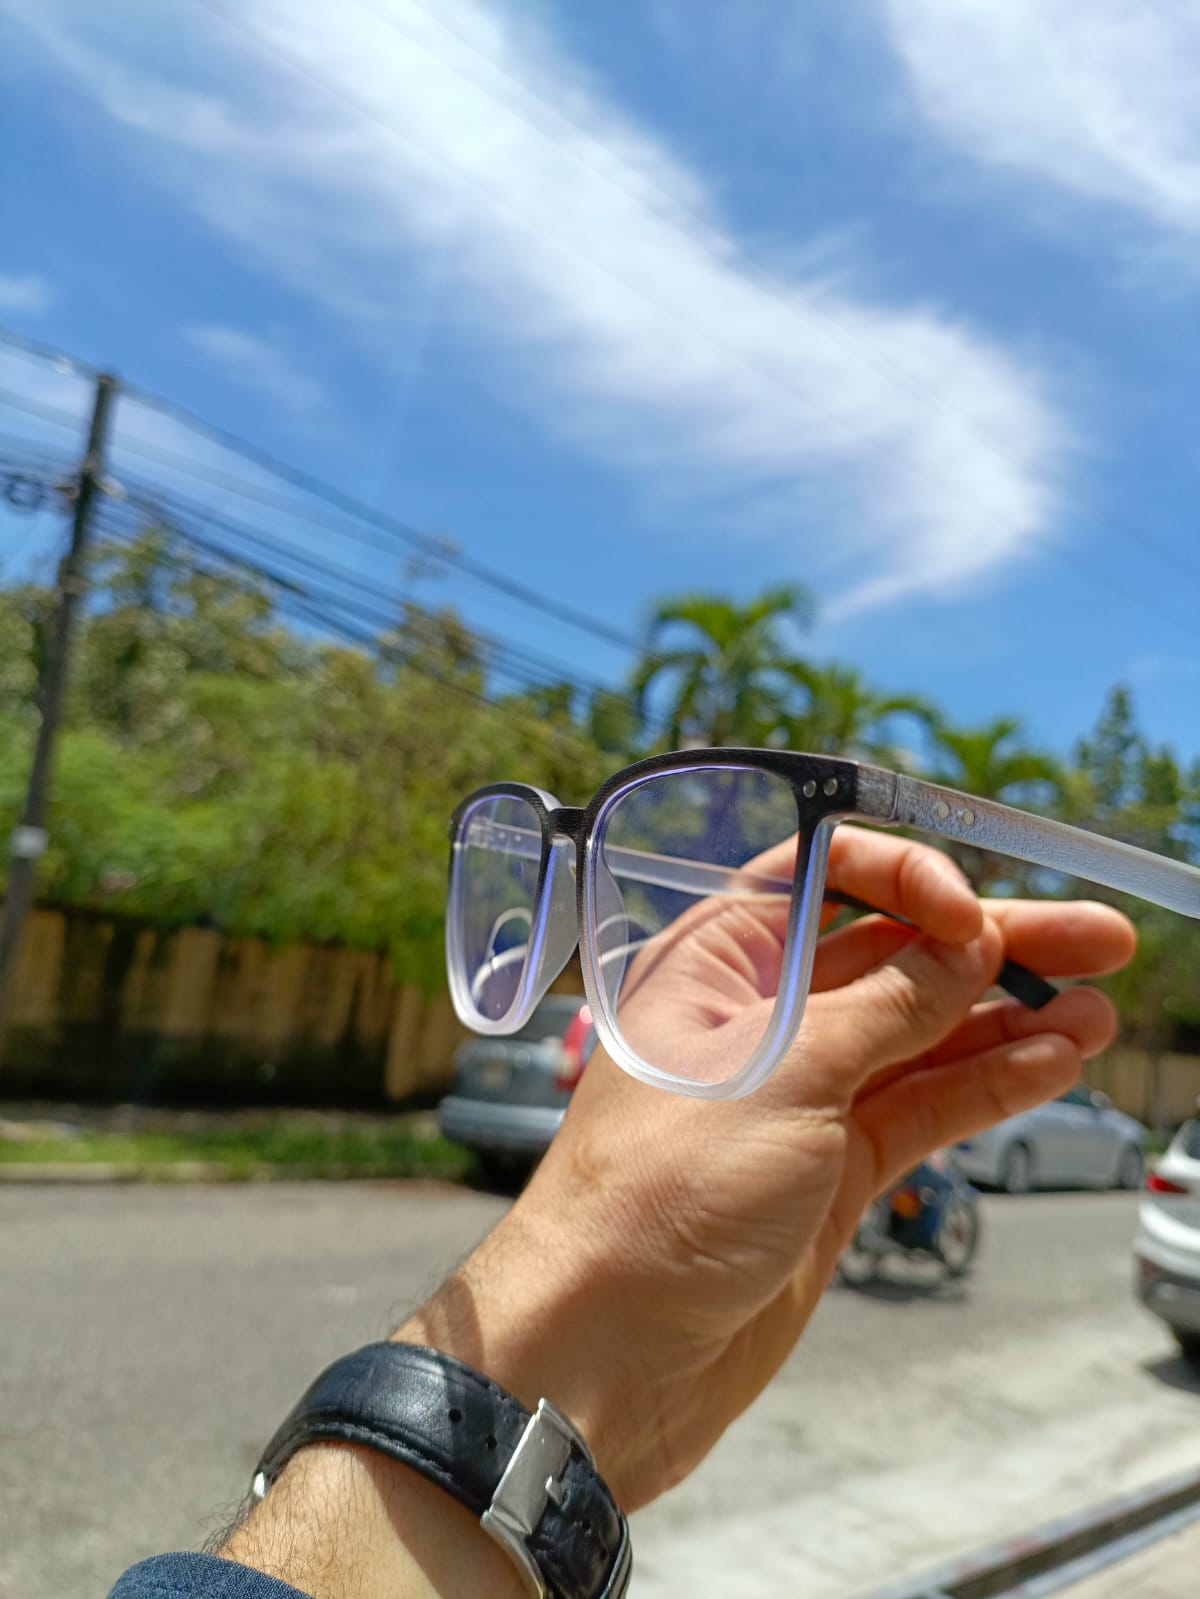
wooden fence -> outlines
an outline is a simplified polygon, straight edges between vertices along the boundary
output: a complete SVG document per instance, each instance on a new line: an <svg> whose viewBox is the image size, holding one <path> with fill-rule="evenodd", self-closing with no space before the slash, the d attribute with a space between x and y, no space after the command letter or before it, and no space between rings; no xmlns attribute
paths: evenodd
<svg viewBox="0 0 1200 1599"><path fill-rule="evenodd" d="M433 1095L448 1076L453 1049L463 1034L443 993L427 998L417 986L399 981L386 955L310 943L280 947L197 927L165 932L134 919L81 911L40 908L29 917L21 947L11 1023L0 1068L0 1095L109 1101L366 1105Z"/></svg>
<svg viewBox="0 0 1200 1599"><path fill-rule="evenodd" d="M448 1079L453 1051L463 1035L444 992L427 997L416 985L400 981L383 954L315 944L276 946L196 927L166 932L138 920L86 911L38 908L27 923L15 986L13 1017L0 1067L0 1096L156 1103L283 1103L354 1106L434 1097ZM1089 1085L1107 1092L1118 1107L1161 1129L1195 1114L1200 1087L1200 1056L1166 1054L1155 1060L1120 1046L1086 1067ZM562 980L578 990L578 973L571 971Z"/></svg>
<svg viewBox="0 0 1200 1599"><path fill-rule="evenodd" d="M1165 1133L1196 1114L1200 1088L1200 1056L1170 1053L1152 1057L1141 1051L1117 1046L1096 1060L1085 1064L1085 1076L1089 1086L1107 1093L1117 1108L1127 1112L1161 1133Z"/></svg>

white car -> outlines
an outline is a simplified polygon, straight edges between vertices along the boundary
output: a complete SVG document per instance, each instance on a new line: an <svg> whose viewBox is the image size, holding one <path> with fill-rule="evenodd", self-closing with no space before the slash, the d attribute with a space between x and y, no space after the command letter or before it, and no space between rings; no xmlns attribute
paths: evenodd
<svg viewBox="0 0 1200 1599"><path fill-rule="evenodd" d="M1168 1324L1190 1363L1200 1366L1200 1119L1184 1123L1148 1179L1140 1208L1134 1249L1137 1272L1137 1291L1144 1305Z"/></svg>
<svg viewBox="0 0 1200 1599"><path fill-rule="evenodd" d="M1090 1186L1138 1189L1142 1183L1147 1130L1138 1121L1114 1109L1107 1095L1078 1086L1055 1100L1008 1119L955 1146L955 1163L969 1181L1019 1193L1048 1186Z"/></svg>

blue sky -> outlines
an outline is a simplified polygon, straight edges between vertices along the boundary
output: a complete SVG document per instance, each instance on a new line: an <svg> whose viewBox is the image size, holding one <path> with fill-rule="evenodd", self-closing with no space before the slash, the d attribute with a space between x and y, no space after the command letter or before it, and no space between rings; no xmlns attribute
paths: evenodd
<svg viewBox="0 0 1200 1599"><path fill-rule="evenodd" d="M1060 750L1093 722L1108 686L1128 681L1149 734L1200 754L1196 411L1200 393L1200 17L1188 0L1141 9L1118 0L871 0L609 1L395 0L112 0L101 8L76 0L0 1L0 122L8 218L0 240L0 322L112 368L622 630L639 632L653 597L701 587L746 596L772 582L807 582L820 600L809 652L859 665L881 688L930 694L964 722L1011 712ZM422 592L590 677L619 681L627 656L455 578ZM229 509L246 506L193 474L257 476L163 418L123 401L117 439L187 457L188 478L118 447L116 464ZM83 385L12 354L0 355L0 389L82 414ZM404 566L272 513L263 524L396 589ZM47 516L5 525L9 567L47 562L59 530ZM69 444L69 436L0 401L0 432Z"/></svg>

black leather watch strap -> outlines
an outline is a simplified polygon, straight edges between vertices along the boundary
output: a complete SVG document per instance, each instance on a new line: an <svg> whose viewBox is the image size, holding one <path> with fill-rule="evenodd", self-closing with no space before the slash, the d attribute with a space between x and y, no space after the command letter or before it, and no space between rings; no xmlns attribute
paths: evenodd
<svg viewBox="0 0 1200 1599"><path fill-rule="evenodd" d="M453 1357L425 1347L384 1342L370 1345L334 1363L317 1378L284 1421L262 1455L255 1481L256 1493L263 1494L294 1452L306 1444L323 1441L354 1443L387 1454L430 1478L474 1513L524 1571L532 1593L560 1599L619 1599L628 1586L631 1558L628 1524L596 1471L585 1442L544 1399L532 1414L509 1393Z"/></svg>

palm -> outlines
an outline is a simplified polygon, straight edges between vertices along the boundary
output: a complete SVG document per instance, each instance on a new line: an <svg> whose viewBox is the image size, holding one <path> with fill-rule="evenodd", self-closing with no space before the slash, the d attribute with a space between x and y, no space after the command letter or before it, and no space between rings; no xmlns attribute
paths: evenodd
<svg viewBox="0 0 1200 1599"><path fill-rule="evenodd" d="M633 1508L691 1467L787 1358L865 1205L882 1187L931 1151L1062 1090L1078 1070L1079 1052L1101 1048L1111 1035L1112 1011L1096 991L1075 987L1038 1013L978 1003L1004 952L1040 972L1082 976L1119 966L1131 951L1128 923L1102 907L996 901L984 909L941 855L925 847L863 828L839 828L829 850L828 885L909 919L926 937L883 917L869 917L822 937L802 1028L775 1074L753 1096L711 1101L650 1091L599 1056L588 1068L524 1210L538 1237L565 1225L575 1250L592 1237L620 1239L620 1284L609 1279L608 1313L663 1374L638 1436L670 1441L622 1462L622 1493ZM643 1057L690 1075L723 1080L757 1041L778 992L787 899L748 894L698 903L640 950L621 988L620 1029ZM795 845L783 844L754 863L755 870L780 873Z"/></svg>

